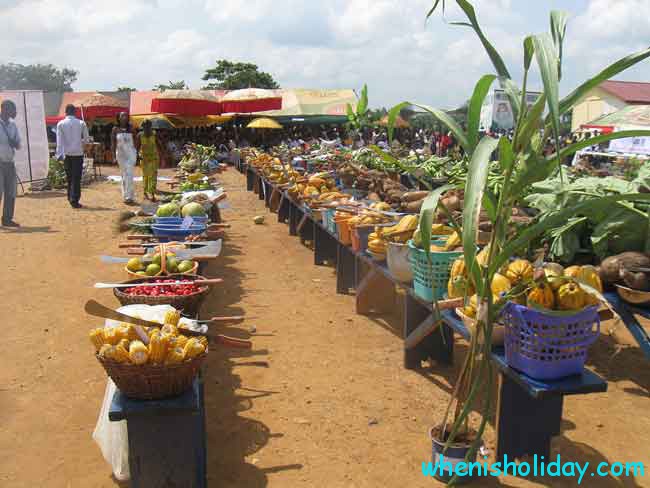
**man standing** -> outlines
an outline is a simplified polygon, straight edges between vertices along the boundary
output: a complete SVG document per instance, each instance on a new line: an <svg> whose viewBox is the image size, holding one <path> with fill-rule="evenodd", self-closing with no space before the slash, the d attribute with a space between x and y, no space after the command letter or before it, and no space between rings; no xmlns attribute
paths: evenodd
<svg viewBox="0 0 650 488"><path fill-rule="evenodd" d="M68 200L73 208L80 208L83 206L79 202L81 195L81 182L84 154L84 145L89 139L88 130L86 124L75 116L76 110L74 106L70 104L65 108L66 117L58 123L56 132L57 136L56 158L59 160L64 160L64 166L66 174Z"/></svg>
<svg viewBox="0 0 650 488"><path fill-rule="evenodd" d="M20 226L13 219L17 189L17 178L14 157L16 149L20 149L21 140L16 125L11 119L15 119L17 113L15 104L10 100L5 100L0 105L0 199L4 198L3 205L2 226L16 228Z"/></svg>

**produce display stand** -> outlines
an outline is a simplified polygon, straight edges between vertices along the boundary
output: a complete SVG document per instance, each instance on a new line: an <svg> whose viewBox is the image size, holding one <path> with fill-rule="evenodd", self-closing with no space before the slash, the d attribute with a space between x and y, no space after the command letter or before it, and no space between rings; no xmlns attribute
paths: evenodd
<svg viewBox="0 0 650 488"><path fill-rule="evenodd" d="M405 297L403 318L404 366L409 369L418 368L423 360L430 359L443 364L452 364L454 354L454 332L467 340L471 333L453 310L441 311L443 322L437 327L433 312L433 304L420 299L409 284L400 282L392 276L385 263L377 261L364 253L354 252L350 246L345 245L319 221L314 220L310 212L283 191L278 208L278 222L289 222L289 235L298 235L313 242L315 264L336 263L338 293L349 293L352 289L356 290L356 312L361 314L389 312L395 307L395 287L402 288ZM553 381L541 381L533 379L506 365L503 347L494 347L491 359L499 374L497 416L497 457L501 460L505 454L512 458L533 455L549 456L551 438L560 434L564 396L603 392L607 391L607 382L600 376L586 369L580 374ZM278 189L252 168L247 167L247 188L270 192Z"/></svg>
<svg viewBox="0 0 650 488"><path fill-rule="evenodd" d="M614 310L620 317L623 322L639 345L646 357L650 359L650 337L644 327L636 319L635 314L650 320L650 310L646 308L638 307L631 305L622 300L616 292L606 292L604 295Z"/></svg>
<svg viewBox="0 0 650 488"><path fill-rule="evenodd" d="M161 400L142 401L127 398L119 390L115 393L109 412L109 421L126 421L128 434L130 481L131 488L144 488L170 486L189 488L203 488L207 486L206 467L206 444L203 382L201 378L196 378L192 388L180 396Z"/></svg>

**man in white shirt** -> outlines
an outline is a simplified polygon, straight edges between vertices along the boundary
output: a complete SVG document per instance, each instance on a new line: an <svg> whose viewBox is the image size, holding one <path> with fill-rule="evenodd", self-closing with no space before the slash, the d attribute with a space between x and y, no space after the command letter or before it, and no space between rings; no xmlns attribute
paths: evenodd
<svg viewBox="0 0 650 488"><path fill-rule="evenodd" d="M86 124L75 116L76 110L73 105L67 105L65 110L66 114L66 118L60 121L57 125L56 132L57 136L56 159L63 160L66 174L68 199L72 208L81 208L82 206L79 202L81 195L81 180L83 167L84 151L84 144L89 141L89 136Z"/></svg>
<svg viewBox="0 0 650 488"><path fill-rule="evenodd" d="M17 189L17 179L14 157L16 149L20 149L21 142L19 133L15 123L11 120L16 118L16 107L13 101L9 100L3 100L0 106L0 199L4 199L3 204L2 226L16 228L20 226L13 219Z"/></svg>

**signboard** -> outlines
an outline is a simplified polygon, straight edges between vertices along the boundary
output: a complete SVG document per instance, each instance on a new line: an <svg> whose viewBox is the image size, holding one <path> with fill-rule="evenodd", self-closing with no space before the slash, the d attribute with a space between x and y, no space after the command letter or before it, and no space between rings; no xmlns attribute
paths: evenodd
<svg viewBox="0 0 650 488"><path fill-rule="evenodd" d="M500 89L495 89L492 93L487 96L481 109L481 129L486 131L501 130L509 130L514 128L514 118L511 106L506 93ZM535 103L540 94L539 92L528 92L526 95L526 104L530 107Z"/></svg>
<svg viewBox="0 0 650 488"><path fill-rule="evenodd" d="M630 137L632 138L615 139L610 142L609 149L612 153L613 152L650 155L650 137Z"/></svg>
<svg viewBox="0 0 650 488"><path fill-rule="evenodd" d="M9 100L15 103L17 111L15 122L21 138L21 149L15 152L15 163L18 176L22 182L28 182L46 178L48 173L49 157L49 149L46 131L43 95L42 91L0 91L0 101Z"/></svg>

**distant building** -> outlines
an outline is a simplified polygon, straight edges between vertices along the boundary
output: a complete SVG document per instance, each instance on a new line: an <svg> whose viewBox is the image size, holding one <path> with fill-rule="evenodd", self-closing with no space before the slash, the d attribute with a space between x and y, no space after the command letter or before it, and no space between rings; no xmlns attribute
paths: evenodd
<svg viewBox="0 0 650 488"><path fill-rule="evenodd" d="M574 106L571 126L573 131L579 129L582 125L586 125L598 118L620 110L631 105L645 105L650 104L650 83L638 82L619 81L607 80L591 90Z"/></svg>

